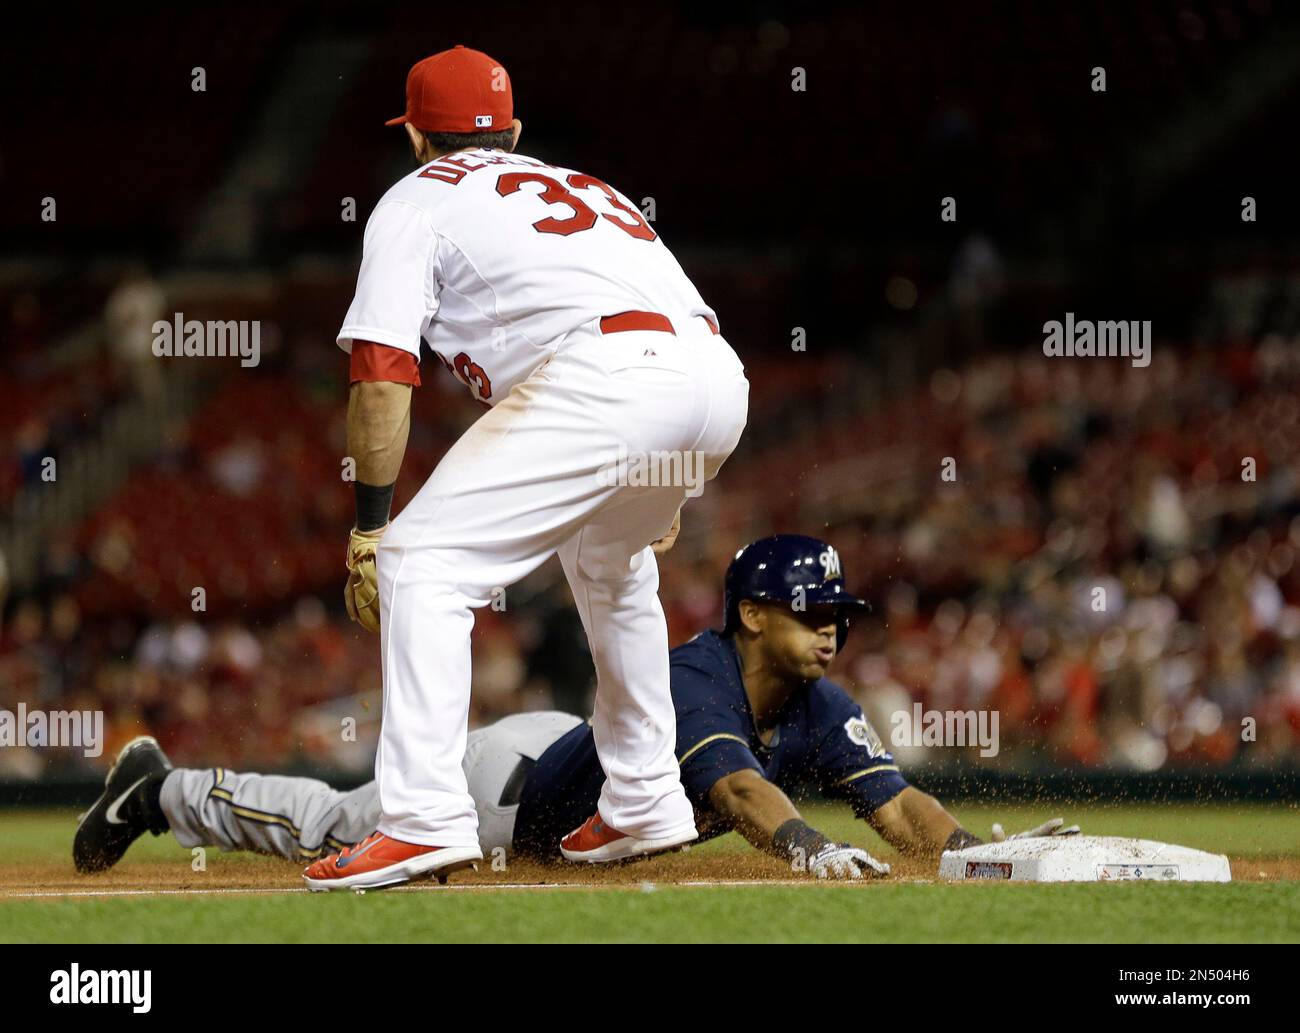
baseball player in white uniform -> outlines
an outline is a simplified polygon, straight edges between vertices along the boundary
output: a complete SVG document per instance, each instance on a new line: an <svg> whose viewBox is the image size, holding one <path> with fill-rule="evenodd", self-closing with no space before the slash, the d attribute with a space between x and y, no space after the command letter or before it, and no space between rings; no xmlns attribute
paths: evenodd
<svg viewBox="0 0 1300 1033"><path fill-rule="evenodd" d="M652 543L671 544L684 500L714 476L739 440L747 415L748 386L741 362L719 332L718 321L654 230L629 199L595 177L514 153L522 125L514 118L510 80L498 62L460 45L417 63L408 75L404 125L419 167L384 194L367 223L357 289L337 341L351 356L348 449L356 464L357 522L349 543L346 600L353 619L380 633L385 705L376 772L382 815L374 835L306 870L312 889L389 885L464 868L481 858L476 813L463 770L469 701L472 613L558 552L587 632L598 678L592 726L606 780L596 814L562 841L563 854L573 860L617 860L681 846L698 836L674 755L675 721L669 690L668 643ZM391 497L405 447L421 340L488 410L446 454L417 496L390 522Z"/></svg>

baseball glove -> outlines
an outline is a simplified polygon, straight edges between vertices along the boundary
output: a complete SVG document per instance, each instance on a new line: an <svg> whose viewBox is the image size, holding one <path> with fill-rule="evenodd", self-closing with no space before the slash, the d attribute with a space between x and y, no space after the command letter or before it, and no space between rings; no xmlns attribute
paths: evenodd
<svg viewBox="0 0 1300 1033"><path fill-rule="evenodd" d="M372 632L378 632L380 624L380 614L376 562L377 546L388 525L365 533L354 528L351 533L347 552L346 561L349 577L344 590L345 603L350 618Z"/></svg>
<svg viewBox="0 0 1300 1033"><path fill-rule="evenodd" d="M670 527L664 536L652 542L651 547L656 556L662 555L671 550L680 532L681 510L679 508Z"/></svg>

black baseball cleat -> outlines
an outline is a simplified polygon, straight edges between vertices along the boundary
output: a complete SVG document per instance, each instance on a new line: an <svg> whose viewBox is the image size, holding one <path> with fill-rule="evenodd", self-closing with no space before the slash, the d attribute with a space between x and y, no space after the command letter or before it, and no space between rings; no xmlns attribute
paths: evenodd
<svg viewBox="0 0 1300 1033"><path fill-rule="evenodd" d="M106 870L118 862L131 844L147 830L157 836L170 828L157 801L163 779L173 768L154 737L140 736L127 743L119 753L106 778L104 791L91 808L80 818L73 843L73 859L78 872L91 873Z"/></svg>

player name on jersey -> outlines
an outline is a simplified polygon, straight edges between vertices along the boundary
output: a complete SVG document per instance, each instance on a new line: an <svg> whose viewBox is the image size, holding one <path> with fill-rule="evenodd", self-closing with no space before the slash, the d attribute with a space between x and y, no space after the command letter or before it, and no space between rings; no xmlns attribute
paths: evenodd
<svg viewBox="0 0 1300 1033"><path fill-rule="evenodd" d="M651 314L668 332L683 334L698 315L717 327L717 319L645 217L628 198L595 176L518 154L486 149L472 149L446 154L405 176L383 196L368 221L356 294L337 339L346 351L356 339L399 348L418 356L422 340L479 401L493 406L555 354L568 335L605 317L631 313Z"/></svg>
<svg viewBox="0 0 1300 1033"><path fill-rule="evenodd" d="M458 154L445 155L421 169L418 173L419 178L429 179L456 185L460 183L468 173L492 166L506 165L527 166L545 168L557 167L522 155L500 152L475 152L475 156L471 157Z"/></svg>

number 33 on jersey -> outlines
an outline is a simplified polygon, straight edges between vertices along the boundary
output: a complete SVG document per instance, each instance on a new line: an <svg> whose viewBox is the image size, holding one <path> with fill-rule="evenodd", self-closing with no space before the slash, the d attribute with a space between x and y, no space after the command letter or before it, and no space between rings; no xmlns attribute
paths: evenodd
<svg viewBox="0 0 1300 1033"><path fill-rule="evenodd" d="M445 155L398 181L380 201L368 221L356 293L338 340L349 351L353 340L366 340L418 353L423 338L446 366L481 401L492 406L552 355L566 334L600 317L635 310L663 313L674 321L704 315L716 325L716 318L647 221L627 198L596 177L521 155L492 150L464 150Z"/></svg>

